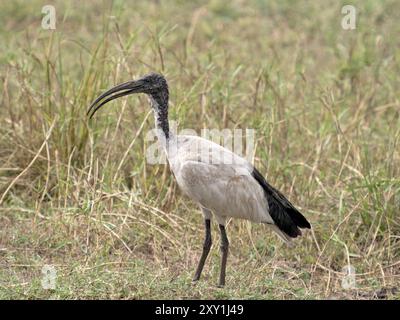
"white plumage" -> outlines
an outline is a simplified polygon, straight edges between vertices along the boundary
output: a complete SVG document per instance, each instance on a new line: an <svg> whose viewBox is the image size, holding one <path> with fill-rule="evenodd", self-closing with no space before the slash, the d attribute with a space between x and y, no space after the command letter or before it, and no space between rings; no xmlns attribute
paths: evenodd
<svg viewBox="0 0 400 320"><path fill-rule="evenodd" d="M248 161L217 144L211 141L195 136L174 136L169 132L168 113L168 101L169 95L167 83L163 75L152 73L137 80L121 84L107 91L98 97L89 108L88 114L92 117L99 108L108 102L120 97L135 93L144 93L148 95L154 112L159 141L165 150L171 169L181 190L200 206L204 216L206 233L201 257L193 280L199 279L211 246L210 220L214 214L219 226L221 237L221 269L219 281L220 286L225 285L225 271L229 244L225 228L227 218L239 218L258 223L264 223L271 227L284 241L288 242L293 238L301 235L300 228L311 228L310 224L300 212L277 190L267 183L261 174Z"/></svg>
<svg viewBox="0 0 400 320"><path fill-rule="evenodd" d="M214 214L219 224L224 225L228 217L246 219L255 222L274 223L268 212L268 205L262 188L252 176L252 165L242 158L236 155L227 149L211 141L195 136L177 136L176 139L172 138L168 149L176 148L176 152L167 152L167 157L172 171L181 190L202 207L211 210Z"/></svg>

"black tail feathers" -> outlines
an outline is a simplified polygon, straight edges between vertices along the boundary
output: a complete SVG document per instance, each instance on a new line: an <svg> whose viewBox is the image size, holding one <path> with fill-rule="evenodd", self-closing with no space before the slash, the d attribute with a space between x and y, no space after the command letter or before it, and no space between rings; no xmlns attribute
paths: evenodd
<svg viewBox="0 0 400 320"><path fill-rule="evenodd" d="M286 234L290 237L295 238L301 235L301 232L299 228L306 228L310 229L311 227L310 223L306 219L287 199L283 194L266 182L265 178L263 177L257 169L253 168L252 175L261 186L264 190L269 207L269 213L277 227Z"/></svg>

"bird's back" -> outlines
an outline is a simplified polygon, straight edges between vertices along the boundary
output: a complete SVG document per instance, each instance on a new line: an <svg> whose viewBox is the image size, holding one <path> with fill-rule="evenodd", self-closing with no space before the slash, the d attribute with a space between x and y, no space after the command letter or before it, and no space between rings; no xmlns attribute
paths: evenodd
<svg viewBox="0 0 400 320"><path fill-rule="evenodd" d="M202 206L214 212L217 216L241 218L257 222L273 223L268 213L268 205L262 188L252 176L252 165L245 159L235 154L229 150L211 141L195 136L178 136L176 142L176 152L171 150L168 158L173 172L182 191Z"/></svg>

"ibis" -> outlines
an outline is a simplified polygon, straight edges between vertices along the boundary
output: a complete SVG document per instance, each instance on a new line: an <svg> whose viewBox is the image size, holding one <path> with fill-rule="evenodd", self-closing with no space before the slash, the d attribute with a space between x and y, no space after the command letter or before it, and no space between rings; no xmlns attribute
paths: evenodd
<svg viewBox="0 0 400 320"><path fill-rule="evenodd" d="M166 154L171 169L181 190L198 205L204 217L205 235L201 257L194 275L193 281L199 280L212 244L211 229L211 219L215 218L219 226L221 259L219 279L218 286L223 287L225 283L226 267L229 247L229 243L226 231L226 223L229 218L245 219L257 223L262 223L270 227L286 244L303 233L299 229L306 228L310 229L311 225L307 220L289 201L282 193L268 183L263 176L250 162L218 144L198 136L182 135L175 135L169 129L168 109L169 105L169 91L167 81L163 75L156 73L150 73L136 80L132 80L118 85L100 95L90 106L87 115L91 118L103 105L117 98L137 93L143 93L148 96L151 107L154 112L158 140Z"/></svg>

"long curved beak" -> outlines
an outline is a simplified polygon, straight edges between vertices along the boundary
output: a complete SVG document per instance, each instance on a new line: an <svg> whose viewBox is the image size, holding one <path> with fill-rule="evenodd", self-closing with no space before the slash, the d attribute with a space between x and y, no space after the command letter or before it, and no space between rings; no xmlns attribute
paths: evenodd
<svg viewBox="0 0 400 320"><path fill-rule="evenodd" d="M143 84L141 80L134 81L129 81L118 85L110 89L102 94L97 98L95 100L90 106L87 112L87 117L88 115L90 120L96 112L104 105L109 102L113 100L130 94L143 92L144 88Z"/></svg>

